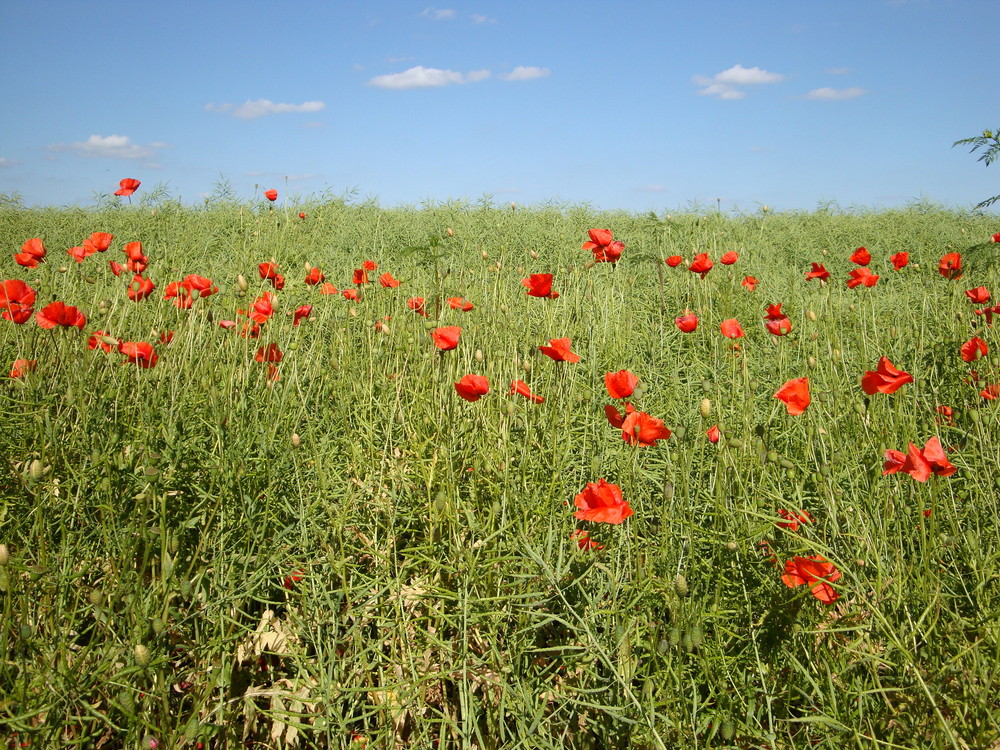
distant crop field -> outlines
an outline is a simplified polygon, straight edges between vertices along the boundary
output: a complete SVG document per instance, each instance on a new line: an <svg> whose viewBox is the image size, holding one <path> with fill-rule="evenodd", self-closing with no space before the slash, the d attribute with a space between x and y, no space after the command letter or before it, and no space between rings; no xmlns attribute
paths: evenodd
<svg viewBox="0 0 1000 750"><path fill-rule="evenodd" d="M570 207L511 208L459 203L398 210L334 199L287 208L267 202L189 207L164 200L88 210L0 208L0 727L8 747L859 748L998 748L1000 673L1000 352L997 218L926 206L883 212L625 214Z"/></svg>

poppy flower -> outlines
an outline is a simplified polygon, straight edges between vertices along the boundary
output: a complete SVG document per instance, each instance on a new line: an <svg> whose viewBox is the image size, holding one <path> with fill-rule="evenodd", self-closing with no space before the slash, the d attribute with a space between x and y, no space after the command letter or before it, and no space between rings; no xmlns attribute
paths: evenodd
<svg viewBox="0 0 1000 750"><path fill-rule="evenodd" d="M721 437L721 433L720 429L718 425L714 425L706 431L706 436L710 443L716 444L720 441Z"/></svg>
<svg viewBox="0 0 1000 750"><path fill-rule="evenodd" d="M839 594L830 584L839 580L843 576L833 564L820 555L806 557L796 556L785 563L785 573L781 578L785 585L792 588L802 585L810 586L812 595L825 604L831 604L839 598Z"/></svg>
<svg viewBox="0 0 1000 750"><path fill-rule="evenodd" d="M713 267L714 263L708 258L708 254L704 252L702 253L696 254L692 262L688 268L691 272L699 274L702 279L704 279Z"/></svg>
<svg viewBox="0 0 1000 750"><path fill-rule="evenodd" d="M355 289L344 289L341 293L344 298L349 301L356 301L360 300L359 292Z"/></svg>
<svg viewBox="0 0 1000 750"><path fill-rule="evenodd" d="M399 286L400 282L392 276L390 272L384 272L379 278L380 285L385 288L395 288Z"/></svg>
<svg viewBox="0 0 1000 750"><path fill-rule="evenodd" d="M989 385L980 392L981 397L987 400L995 400L1000 398L1000 383L995 383Z"/></svg>
<svg viewBox="0 0 1000 750"><path fill-rule="evenodd" d="M992 321L993 315L1000 315L1000 304L999 304L991 308L987 308L976 310L974 311L977 316L986 316L986 321L988 326L992 326Z"/></svg>
<svg viewBox="0 0 1000 750"><path fill-rule="evenodd" d="M609 394L612 399L621 399L629 397L633 392L638 382L638 378L631 372L624 369L614 373L608 372L605 376L605 384Z"/></svg>
<svg viewBox="0 0 1000 750"><path fill-rule="evenodd" d="M118 346L118 351L127 357L125 364L134 364L143 369L148 369L155 366L159 358L152 345L147 342L127 342L121 341Z"/></svg>
<svg viewBox="0 0 1000 750"><path fill-rule="evenodd" d="M132 195L137 190L141 183L139 180L132 178L125 178L120 180L119 189L115 191L114 195L118 196L127 197Z"/></svg>
<svg viewBox="0 0 1000 750"><path fill-rule="evenodd" d="M82 246L76 246L68 249L66 252L78 263L82 263L92 253L88 253L86 249Z"/></svg>
<svg viewBox="0 0 1000 750"><path fill-rule="evenodd" d="M274 280L278 275L278 264L271 262L263 262L258 265L258 269L259 275L262 280Z"/></svg>
<svg viewBox="0 0 1000 750"><path fill-rule="evenodd" d="M729 319L724 321L720 325L721 334L731 339L735 339L746 336L739 322L735 319Z"/></svg>
<svg viewBox="0 0 1000 750"><path fill-rule="evenodd" d="M969 299L970 301L976 304L984 304L989 300L991 296L989 291L983 286L967 290L966 289L965 294Z"/></svg>
<svg viewBox="0 0 1000 750"><path fill-rule="evenodd" d="M962 262L961 255L956 252L946 253L940 260L938 268L939 273L944 277L950 280L960 279L962 275Z"/></svg>
<svg viewBox="0 0 1000 750"><path fill-rule="evenodd" d="M582 492L576 495L574 505L578 509L573 516L578 519L602 523L619 524L631 516L634 512L623 498L620 486L608 482L603 478L595 483L588 483Z"/></svg>
<svg viewBox="0 0 1000 750"><path fill-rule="evenodd" d="M327 282L320 285L320 293L323 295L339 295L339 290L331 283Z"/></svg>
<svg viewBox="0 0 1000 750"><path fill-rule="evenodd" d="M781 303L768 306L766 317L764 318L765 326L769 332L776 336L783 336L790 332L792 328L789 318L781 312Z"/></svg>
<svg viewBox="0 0 1000 750"><path fill-rule="evenodd" d="M21 252L14 255L15 262L20 265L29 268L35 268L43 261L46 254L46 250L40 238L33 238L28 240L22 245Z"/></svg>
<svg viewBox="0 0 1000 750"><path fill-rule="evenodd" d="M151 280L136 273L130 283L127 292L128 298L133 301L139 301L149 296L154 291L155 285Z"/></svg>
<svg viewBox="0 0 1000 750"><path fill-rule="evenodd" d="M952 425L954 424L954 410L950 407L946 405L939 405L935 411L940 416L936 418L937 424Z"/></svg>
<svg viewBox="0 0 1000 750"><path fill-rule="evenodd" d="M609 404L604 407L606 416L609 423L613 428L621 429L624 423L625 418L613 405ZM626 416L632 414L635 410L634 406L630 403L626 403L625 408Z"/></svg>
<svg viewBox="0 0 1000 750"><path fill-rule="evenodd" d="M811 400L809 389L809 381L807 377L797 379L789 380L774 394L774 398L780 400L786 404L787 413L790 415L801 415L809 405Z"/></svg>
<svg viewBox="0 0 1000 750"><path fill-rule="evenodd" d="M699 320L699 318L688 310L685 310L683 315L675 318L675 324L680 331L686 333L693 332L697 327Z"/></svg>
<svg viewBox="0 0 1000 750"><path fill-rule="evenodd" d="M746 276L740 284L749 291L754 292L759 282L755 277L751 276Z"/></svg>
<svg viewBox="0 0 1000 750"><path fill-rule="evenodd" d="M529 290L525 294L533 297L554 299L558 298L559 293L552 290L552 274L532 274L527 278L522 280L521 284Z"/></svg>
<svg viewBox="0 0 1000 750"><path fill-rule="evenodd" d="M12 378L22 378L28 373L36 370L37 360L17 359L13 362L9 377Z"/></svg>
<svg viewBox="0 0 1000 750"><path fill-rule="evenodd" d="M105 353L109 353L112 349L117 347L120 340L113 337L106 331L102 330L98 330L91 334L88 339L88 350L94 350L98 348L102 349Z"/></svg>
<svg viewBox="0 0 1000 750"><path fill-rule="evenodd" d="M571 351L571 342L569 338L551 339L548 346L543 345L538 347L540 351L556 361L563 361L573 363L580 361L581 357Z"/></svg>
<svg viewBox="0 0 1000 750"><path fill-rule="evenodd" d="M529 387L522 380L514 380L511 384L511 389L507 395L520 395L536 403L543 403L544 399L542 396L532 393Z"/></svg>
<svg viewBox="0 0 1000 750"><path fill-rule="evenodd" d="M806 523L811 523L813 520L809 514L805 511L800 511L796 514L785 509L778 509L778 515L783 519L775 524L780 528L786 529L792 532L798 531L799 525Z"/></svg>
<svg viewBox="0 0 1000 750"><path fill-rule="evenodd" d="M683 257L679 255L672 255L665 259L665 263L670 267L676 267L682 263L683 263Z"/></svg>
<svg viewBox="0 0 1000 750"><path fill-rule="evenodd" d="M301 320L310 316L312 308L312 305L302 305L295 310L293 316L293 326L298 326Z"/></svg>
<svg viewBox="0 0 1000 750"><path fill-rule="evenodd" d="M591 239L582 245L582 249L593 251L595 262L607 262L614 263L618 261L624 249L624 243L613 240L613 235L610 229L589 229L588 234Z"/></svg>
<svg viewBox="0 0 1000 750"><path fill-rule="evenodd" d="M431 333L435 346L442 351L446 351L456 349L462 329L459 325L435 328Z"/></svg>
<svg viewBox="0 0 1000 750"><path fill-rule="evenodd" d="M848 259L853 263L860 266L866 266L870 264L871 260L871 256L868 250L863 246L857 248Z"/></svg>
<svg viewBox="0 0 1000 750"><path fill-rule="evenodd" d="M82 330L86 323L86 318L78 308L66 304L60 301L51 303L36 313L36 321L41 328L52 329L58 326L69 328L74 327Z"/></svg>
<svg viewBox="0 0 1000 750"><path fill-rule="evenodd" d="M263 193L266 199L272 202L276 201L278 197L278 192L274 189L268 189Z"/></svg>
<svg viewBox="0 0 1000 750"><path fill-rule="evenodd" d="M296 584L303 580L305 573L302 569L297 569L289 575L284 577L282 584L283 587L288 590L293 590Z"/></svg>
<svg viewBox="0 0 1000 750"><path fill-rule="evenodd" d="M210 279L194 274L190 274L182 280L181 285L187 289L192 295L203 298L213 295L219 291Z"/></svg>
<svg viewBox="0 0 1000 750"><path fill-rule="evenodd" d="M110 269L115 276L120 276L122 272L126 270L126 267L115 261L109 261L109 265Z"/></svg>
<svg viewBox="0 0 1000 750"><path fill-rule="evenodd" d="M305 285L318 285L325 281L325 275L319 267L312 267L308 272L304 280Z"/></svg>
<svg viewBox="0 0 1000 750"><path fill-rule="evenodd" d="M407 306L416 313L424 317L429 317L429 315L426 311L425 306L425 299L420 297L412 297L407 302Z"/></svg>
<svg viewBox="0 0 1000 750"><path fill-rule="evenodd" d="M283 353L280 349L277 344L272 342L265 347L260 347L255 355L255 361L261 363L265 362L270 363L280 363L283 358Z"/></svg>
<svg viewBox="0 0 1000 750"><path fill-rule="evenodd" d="M890 256L890 261L896 271L900 270L907 266L909 262L909 252L901 251Z"/></svg>
<svg viewBox="0 0 1000 750"><path fill-rule="evenodd" d="M851 289L863 284L866 287L874 287L880 277L874 274L866 267L854 269L849 273L849 279L846 286Z"/></svg>
<svg viewBox="0 0 1000 750"><path fill-rule="evenodd" d="M378 264L371 260L365 260L362 265L363 269L367 271L374 271L378 269Z"/></svg>
<svg viewBox="0 0 1000 750"><path fill-rule="evenodd" d="M658 440L666 440L672 435L671 431L663 424L662 420L653 417L642 411L632 411L625 419L622 425L622 437L625 443L632 445L637 443L644 447L655 447Z"/></svg>
<svg viewBox="0 0 1000 750"><path fill-rule="evenodd" d="M354 269L352 283L356 285L371 283L368 276L367 269L362 268L360 269Z"/></svg>
<svg viewBox="0 0 1000 750"><path fill-rule="evenodd" d="M306 219L306 215L305 212L299 212L298 216L301 220L305 220Z"/></svg>
<svg viewBox="0 0 1000 750"><path fill-rule="evenodd" d="M811 271L807 272L805 275L806 280L817 279L821 281L825 281L830 278L830 273L823 264L813 262Z"/></svg>
<svg viewBox="0 0 1000 750"><path fill-rule="evenodd" d="M987 343L976 335L961 346L961 357L964 362L972 362L986 356L989 350Z"/></svg>
<svg viewBox="0 0 1000 750"><path fill-rule="evenodd" d="M454 384L456 391L460 397L469 402L474 402L489 392L489 386L488 379L483 376L471 374L467 374Z"/></svg>
<svg viewBox="0 0 1000 750"><path fill-rule="evenodd" d="M90 237L84 240L83 245L88 251L88 255L96 252L100 253L108 250L113 239L113 234L105 232L93 232Z"/></svg>
<svg viewBox="0 0 1000 750"><path fill-rule="evenodd" d="M35 291L23 281L16 279L0 282L0 316L17 324L23 324L31 317L36 296Z"/></svg>
<svg viewBox="0 0 1000 750"><path fill-rule="evenodd" d="M570 537L570 541L576 542L580 551L588 551L593 550L597 551L605 549L605 545L597 542L592 539L587 531L578 529L573 531Z"/></svg>
<svg viewBox="0 0 1000 750"><path fill-rule="evenodd" d="M890 394L894 393L905 384L915 382L911 374L896 368L886 356L879 359L876 371L867 371L860 382L865 394L872 395L876 393Z"/></svg>
<svg viewBox="0 0 1000 750"><path fill-rule="evenodd" d="M883 475L894 474L900 472L908 473L916 480L920 482L926 482L932 474L945 477L954 474L958 468L950 463L937 436L933 436L926 443L922 450L910 442L906 454L896 450L890 449L886 451Z"/></svg>
<svg viewBox="0 0 1000 750"><path fill-rule="evenodd" d="M171 343L174 338L174 331L165 331L160 333L159 338L159 343L162 345L167 345Z"/></svg>
<svg viewBox="0 0 1000 750"><path fill-rule="evenodd" d="M735 251L728 251L721 256L719 260L721 264L726 265L731 265L736 263L739 259L739 254Z"/></svg>
<svg viewBox="0 0 1000 750"><path fill-rule="evenodd" d="M126 269L137 274L141 274L146 270L149 260L144 254L141 241L134 241L126 244L122 250L126 255L128 259L126 265Z"/></svg>
<svg viewBox="0 0 1000 750"><path fill-rule="evenodd" d="M999 233L992 235L990 241L993 243L1000 243L1000 233Z"/></svg>
<svg viewBox="0 0 1000 750"><path fill-rule="evenodd" d="M448 299L449 306L453 309L465 312L473 310L474 308L473 304L464 298L460 297L453 297Z"/></svg>
<svg viewBox="0 0 1000 750"><path fill-rule="evenodd" d="M250 311L248 313L248 317L252 319L255 323L262 324L269 320L275 312L274 303L275 298L272 292L265 292L255 300Z"/></svg>

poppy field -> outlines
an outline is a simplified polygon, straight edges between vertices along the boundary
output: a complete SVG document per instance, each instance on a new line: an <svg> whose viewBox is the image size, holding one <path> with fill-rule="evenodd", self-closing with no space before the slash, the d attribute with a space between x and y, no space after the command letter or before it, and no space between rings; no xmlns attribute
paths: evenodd
<svg viewBox="0 0 1000 750"><path fill-rule="evenodd" d="M336 199L293 205L272 190L259 202L186 207L168 199L138 200L87 209L0 208L0 739L9 747L995 748L1000 737L1000 369L999 224L993 216L920 205L897 211L603 213L584 208L453 203L394 209Z"/></svg>

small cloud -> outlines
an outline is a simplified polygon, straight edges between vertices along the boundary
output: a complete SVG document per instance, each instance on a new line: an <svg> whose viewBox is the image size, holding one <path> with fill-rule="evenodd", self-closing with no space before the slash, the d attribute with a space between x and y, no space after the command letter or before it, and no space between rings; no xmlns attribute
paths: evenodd
<svg viewBox="0 0 1000 750"><path fill-rule="evenodd" d="M432 7L428 7L420 14L426 17L430 17L434 20L446 20L453 19L455 15L455 11L452 9L436 9Z"/></svg>
<svg viewBox="0 0 1000 750"><path fill-rule="evenodd" d="M843 89L835 89L827 87L811 90L802 97L811 100L845 100L855 98L868 93L865 89L858 87L854 87Z"/></svg>
<svg viewBox="0 0 1000 750"><path fill-rule="evenodd" d="M303 124L303 127L310 129L325 127L326 123L319 121L312 121Z"/></svg>
<svg viewBox="0 0 1000 750"><path fill-rule="evenodd" d="M663 193L668 192L667 188L659 184L652 184L635 188L633 189L637 192L648 193Z"/></svg>
<svg viewBox="0 0 1000 750"><path fill-rule="evenodd" d="M7 168L20 165L21 162L14 160L8 159L0 156L0 168Z"/></svg>
<svg viewBox="0 0 1000 750"><path fill-rule="evenodd" d="M507 187L499 187L491 191L495 195L505 195L520 194L522 191L522 189L518 187L509 186Z"/></svg>
<svg viewBox="0 0 1000 750"><path fill-rule="evenodd" d="M499 78L506 81L520 81L529 80L546 77L550 75L550 69L530 66L517 66L509 73L498 75Z"/></svg>
<svg viewBox="0 0 1000 750"><path fill-rule="evenodd" d="M455 84L472 83L484 80L490 76L490 72L486 70L473 71L466 74L460 72L416 66L400 73L388 74L374 77L368 81L368 84L376 87L397 90L417 88L440 87Z"/></svg>
<svg viewBox="0 0 1000 750"><path fill-rule="evenodd" d="M838 67L834 68L831 68L826 71L827 74L832 75L842 75L846 74L850 72L850 68L846 67Z"/></svg>
<svg viewBox="0 0 1000 750"><path fill-rule="evenodd" d="M698 93L703 96L713 96L725 100L732 100L744 98L746 93L740 87L782 82L786 76L781 74L769 72L758 67L746 68L738 64L711 77L696 75L692 79L695 84L704 87Z"/></svg>
<svg viewBox="0 0 1000 750"><path fill-rule="evenodd" d="M321 101L312 101L299 104L276 103L266 99L249 100L238 106L228 103L220 104L210 103L205 106L206 110L219 113L230 113L240 119L256 119L269 114L298 113L311 113L323 110L327 106Z"/></svg>
<svg viewBox="0 0 1000 750"><path fill-rule="evenodd" d="M145 146L133 143L129 137L117 135L102 136L98 135L91 135L86 141L67 144L59 143L50 145L47 150L55 152L67 152L88 158L106 158L132 160L153 159L156 155L155 148L164 148L166 144L158 143Z"/></svg>
<svg viewBox="0 0 1000 750"><path fill-rule="evenodd" d="M489 17L484 15L478 14L471 14L470 18L472 19L473 23L478 24L494 24L498 23L497 19Z"/></svg>
<svg viewBox="0 0 1000 750"><path fill-rule="evenodd" d="M356 63L352 64L351 69L357 72L363 71L365 69L363 65L359 63Z"/></svg>

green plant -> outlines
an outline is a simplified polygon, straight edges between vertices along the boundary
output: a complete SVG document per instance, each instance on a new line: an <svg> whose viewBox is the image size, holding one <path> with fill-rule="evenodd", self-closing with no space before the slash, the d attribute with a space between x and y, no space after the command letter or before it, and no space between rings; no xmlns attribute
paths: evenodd
<svg viewBox="0 0 1000 750"><path fill-rule="evenodd" d="M970 153L983 149L977 160L988 166L1000 155L1000 130L996 131L985 129L980 136L958 140L952 146L967 145L971 146ZM1000 195L996 195L977 204L975 210L985 208L1000 200Z"/></svg>

